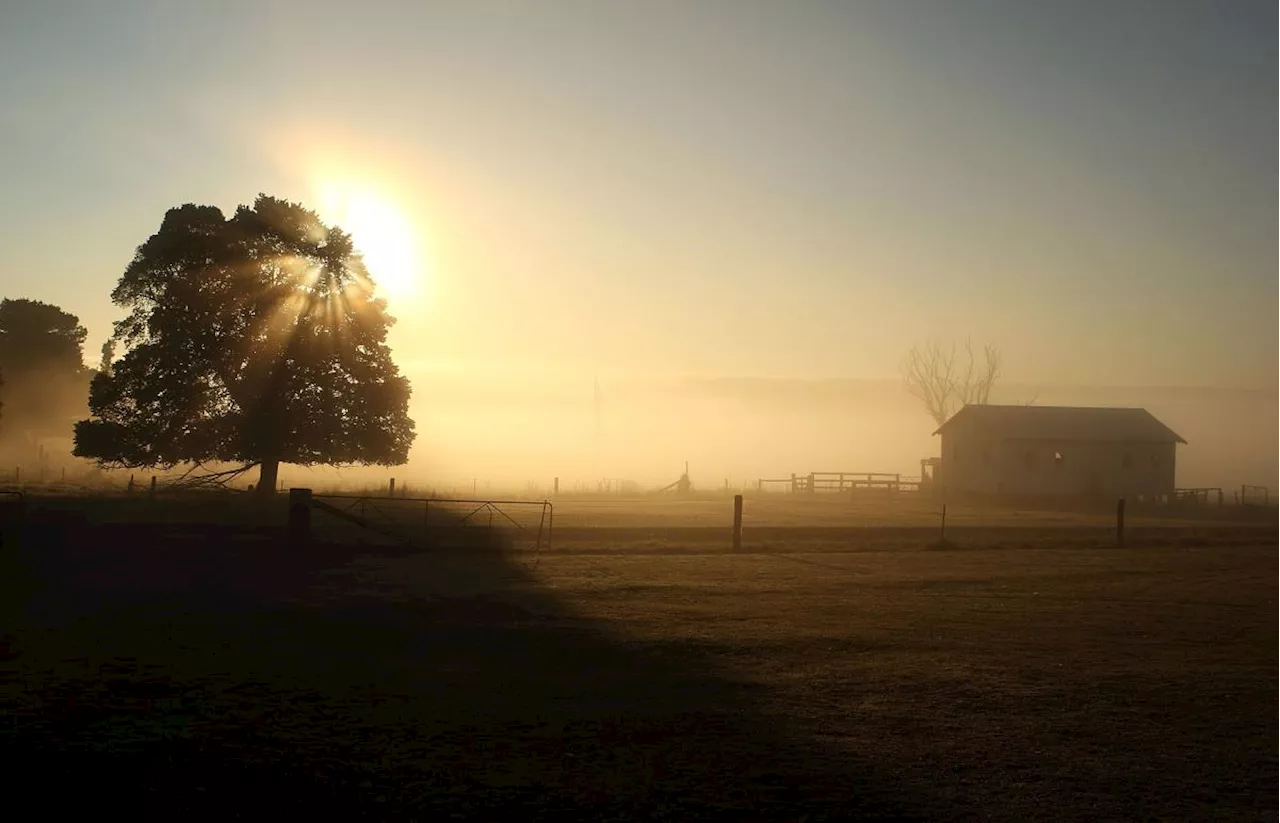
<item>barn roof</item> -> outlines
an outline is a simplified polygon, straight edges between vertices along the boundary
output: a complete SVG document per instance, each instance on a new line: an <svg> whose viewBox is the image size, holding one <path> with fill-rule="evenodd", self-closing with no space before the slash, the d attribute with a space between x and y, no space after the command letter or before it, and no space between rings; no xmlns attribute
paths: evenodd
<svg viewBox="0 0 1280 823"><path fill-rule="evenodd" d="M1187 442L1143 408L977 405L966 405L933 433L940 434L961 420L1005 439L1031 439L1124 442L1186 443Z"/></svg>

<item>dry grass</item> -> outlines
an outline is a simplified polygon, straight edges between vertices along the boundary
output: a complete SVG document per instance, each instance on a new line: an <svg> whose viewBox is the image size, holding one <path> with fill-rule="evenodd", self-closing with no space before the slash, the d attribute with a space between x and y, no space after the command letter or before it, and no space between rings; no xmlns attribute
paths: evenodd
<svg viewBox="0 0 1280 823"><path fill-rule="evenodd" d="M1154 532L1124 550L1109 546L1103 531L1038 524L1023 529L960 528L954 549L927 548L935 532L908 528L802 530L779 524L738 555L721 550L721 531L705 528L571 530L533 565L528 556L480 541L464 551L420 553L316 545L300 557L268 533L98 526L8 557L10 594L22 596L5 621L14 652L0 666L6 718L0 748L23 757L14 785L62 787L54 799L130 809L134 817L349 819L491 819L513 811L533 819L846 819L851 815L892 819L1272 819L1276 803L1276 546L1273 529Z"/></svg>
<svg viewBox="0 0 1280 823"><path fill-rule="evenodd" d="M766 494L746 496L744 507L744 527L916 527L939 525L942 503L927 496L913 494L891 495L868 494L856 497L833 494L798 495ZM728 526L732 517L732 499L727 496L706 496L687 499L652 497L620 500L571 498L555 501L556 522L567 527L667 527ZM948 524L973 527L1070 526L1114 527L1114 504L1077 511L1053 511L951 502L947 506ZM1127 521L1134 526L1188 524L1190 520L1131 514Z"/></svg>

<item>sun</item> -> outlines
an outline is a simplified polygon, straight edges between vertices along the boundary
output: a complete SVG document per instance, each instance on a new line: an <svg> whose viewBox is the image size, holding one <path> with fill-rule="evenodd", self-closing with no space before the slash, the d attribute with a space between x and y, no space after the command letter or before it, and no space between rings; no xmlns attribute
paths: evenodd
<svg viewBox="0 0 1280 823"><path fill-rule="evenodd" d="M403 211L390 199L380 196L371 189L330 184L320 188L322 214L326 221L350 233L356 249L362 256L377 290L392 298L411 298L419 293L423 277L423 259L414 227Z"/></svg>

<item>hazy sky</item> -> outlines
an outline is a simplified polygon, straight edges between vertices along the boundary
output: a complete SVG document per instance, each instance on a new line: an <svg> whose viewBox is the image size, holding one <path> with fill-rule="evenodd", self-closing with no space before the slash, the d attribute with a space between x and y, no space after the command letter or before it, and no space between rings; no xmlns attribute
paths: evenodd
<svg viewBox="0 0 1280 823"><path fill-rule="evenodd" d="M909 344L930 336L988 339L1004 347L1009 380L1037 383L1275 387L1277 379L1276 2L950 0L863 2L225 2L10 2L0 7L0 294L52 301L79 315L90 329L89 360L119 315L107 296L132 254L172 205L197 201L230 210L264 190L354 220L400 320L392 340L409 375L432 369L506 373L891 377Z"/></svg>

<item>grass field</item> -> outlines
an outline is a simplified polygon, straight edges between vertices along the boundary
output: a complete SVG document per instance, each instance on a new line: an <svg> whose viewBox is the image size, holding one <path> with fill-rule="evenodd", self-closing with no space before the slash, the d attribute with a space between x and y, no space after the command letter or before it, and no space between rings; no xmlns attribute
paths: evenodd
<svg viewBox="0 0 1280 823"><path fill-rule="evenodd" d="M957 526L953 546L939 549L933 527L874 517L813 527L795 510L755 523L745 552L725 551L727 528L690 521L688 510L642 523L625 514L567 525L553 544L536 553L501 543L502 532L476 529L450 551L318 541L297 549L269 526L183 526L174 512L143 523L62 501L58 516L33 517L16 548L7 532L0 755L12 762L9 797L40 801L47 813L122 810L132 818L347 819L692 819L1273 819L1277 802L1276 525L1142 524L1124 549L1101 522L1012 512Z"/></svg>

